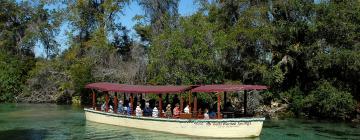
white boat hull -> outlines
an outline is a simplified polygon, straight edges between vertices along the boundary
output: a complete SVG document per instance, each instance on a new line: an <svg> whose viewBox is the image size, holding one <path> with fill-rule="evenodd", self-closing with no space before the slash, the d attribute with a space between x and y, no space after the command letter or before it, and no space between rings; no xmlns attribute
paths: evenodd
<svg viewBox="0 0 360 140"><path fill-rule="evenodd" d="M171 119L163 118L141 117L129 116L123 115L92 110L93 109L84 109L85 111L86 120L94 122L115 125L156 131L166 132L175 134L179 134L204 137L229 138L258 137L261 133L263 122L266 118L245 118L223 119L211 119L207 120L201 119Z"/></svg>

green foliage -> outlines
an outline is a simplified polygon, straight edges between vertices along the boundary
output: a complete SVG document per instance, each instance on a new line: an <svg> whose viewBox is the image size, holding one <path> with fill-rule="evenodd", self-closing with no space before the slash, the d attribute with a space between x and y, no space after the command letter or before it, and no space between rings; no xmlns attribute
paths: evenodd
<svg viewBox="0 0 360 140"><path fill-rule="evenodd" d="M23 85L27 77L26 78L26 73L33 62L31 60L29 61L25 60L27 59L22 60L22 59L7 52L2 50L0 50L0 102L12 102L16 100L15 98L18 94L22 92L23 88ZM28 64L24 63L28 61Z"/></svg>
<svg viewBox="0 0 360 140"><path fill-rule="evenodd" d="M26 1L22 2L8 1L0 1L0 32L1 30L0 39L0 46L13 53L19 55L33 56L34 53L32 52L36 43L40 43L48 57L54 57L57 53L59 46L55 40L55 38L60 21L52 16L58 14L54 11L50 11L45 9L45 5L42 1L38 1L33 3Z"/></svg>
<svg viewBox="0 0 360 140"><path fill-rule="evenodd" d="M74 89L75 89L75 93L79 94L82 93L83 90L85 85L93 81L93 78L91 72L92 64L90 60L91 59L82 59L78 61L75 64L71 65L69 70L70 76L72 80L72 84Z"/></svg>
<svg viewBox="0 0 360 140"><path fill-rule="evenodd" d="M178 8L179 0L150 0L152 1L146 0L136 0L138 1L140 6L142 6L145 12L145 16L144 16L150 23L151 29L150 27L151 35L153 36L157 36L168 28L172 28L177 26L178 12ZM137 28L138 30L136 31L141 31L138 33L145 33L147 30L147 28ZM145 35L147 34L143 34L141 35ZM139 27L141 26L136 26Z"/></svg>
<svg viewBox="0 0 360 140"><path fill-rule="evenodd" d="M317 87L313 90L307 95L303 92L297 87L291 89L285 92L281 93L282 99L291 104L290 105L291 110L299 115L300 114L319 117L324 118L332 118L341 119L346 120L344 119L349 119L356 107L356 103L352 96L349 92L343 91L337 89L329 82L325 81L317 82Z"/></svg>
<svg viewBox="0 0 360 140"><path fill-rule="evenodd" d="M304 107L304 111L309 113L310 115L315 116L319 116L325 118L331 118L348 119L351 112L352 114L355 109L356 105L356 103L352 96L349 92L343 91L341 91L332 86L329 82L323 81L321 81L315 90L311 91L309 95L304 99L303 103Z"/></svg>
<svg viewBox="0 0 360 140"><path fill-rule="evenodd" d="M180 17L178 27L165 30L162 34L152 36L150 40L150 58L148 68L148 75L151 83L162 84L181 84L208 83L218 83L214 81L232 80L247 84L266 84L272 88L266 99L279 100L291 104L291 110L298 115L304 114L315 116L345 119L351 113L352 99L360 99L358 86L359 80L359 45L359 31L360 3L356 1L333 1L316 3L309 1L288 0L288 2L276 1L270 3L263 1L218 1L210 3L200 0L202 6L196 14L186 17ZM138 25L138 29L142 36L149 36L145 29L153 26ZM325 82L318 81L332 81L331 87ZM325 100L320 96L325 96L332 100ZM321 107L321 109L309 110L316 107ZM199 96L200 100L208 97ZM330 88L325 92L324 87ZM321 92L324 95L318 96ZM344 106L347 102L349 106Z"/></svg>
<svg viewBox="0 0 360 140"><path fill-rule="evenodd" d="M280 98L280 99L284 100L286 103L290 104L290 110L294 112L298 115L304 112L303 111L302 109L305 107L304 100L305 96L306 96L304 92L302 92L298 86L296 86L284 92L280 93L279 92Z"/></svg>
<svg viewBox="0 0 360 140"><path fill-rule="evenodd" d="M169 29L153 39L152 45L150 48L150 61L148 67L149 78L151 83L162 84L195 84L199 82L206 83L210 83L215 80L219 81L223 79L223 75L220 67L215 63L218 59L216 53L217 47L222 46L221 42L216 40L223 35L223 33L215 32L214 25L205 21L207 21L206 17L200 14L193 15L195 16L180 19L180 24L178 29Z"/></svg>

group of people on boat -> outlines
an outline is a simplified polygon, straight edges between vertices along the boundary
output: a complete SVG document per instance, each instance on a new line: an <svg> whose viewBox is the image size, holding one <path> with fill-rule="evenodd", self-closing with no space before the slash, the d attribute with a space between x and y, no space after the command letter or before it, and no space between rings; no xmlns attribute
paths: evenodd
<svg viewBox="0 0 360 140"><path fill-rule="evenodd" d="M133 115L137 116L138 117L151 117L158 118L156 117L175 118L180 118L180 114L191 114L191 109L188 103L185 108L181 109L179 103L175 103L174 107L171 106L171 104L167 104L163 109L164 110L159 110L157 102L153 107L151 107L149 102L145 102L144 106L140 106L143 104L141 102L137 102L136 106L132 106L130 101L126 100L127 104L125 104L121 99L118 103L116 112L119 114L132 116ZM207 109L206 107L202 113L201 108L197 111L200 117L204 119L209 119L216 118L216 110L212 109ZM108 112L112 113L115 112L114 109L114 104L112 99L110 99ZM101 111L105 111L106 109L106 103L104 102L101 106ZM162 111L163 116L160 116L160 111ZM135 107L132 110L131 107Z"/></svg>

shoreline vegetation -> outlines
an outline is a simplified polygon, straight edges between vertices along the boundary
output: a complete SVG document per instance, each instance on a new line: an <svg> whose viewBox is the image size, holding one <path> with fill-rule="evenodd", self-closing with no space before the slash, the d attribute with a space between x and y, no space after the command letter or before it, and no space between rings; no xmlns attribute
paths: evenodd
<svg viewBox="0 0 360 140"><path fill-rule="evenodd" d="M5 0L0 2L0 103L9 102L52 103L64 104L79 103L87 106L91 91L83 88L85 84L102 81L108 82L133 84L174 85L216 84L260 84L270 86L270 90L258 94L254 93L249 98L254 114L267 116L271 118L284 117L301 117L360 122L360 2L356 0L339 1L335 0L324 1L274 0L269 1L247 0L212 1L202 0L193 0L199 7L195 13L185 16L179 14L179 0L159 0L149 1L145 0L73 1L69 2L43 1L38 0L19 2ZM132 18L137 22L133 29L137 36L129 36L130 30L120 23L122 11L132 3L137 3L145 11L145 15L138 15ZM234 108L240 108L242 92L232 94L227 98L234 104ZM197 97L200 103L212 103L214 96L201 94ZM58 42L56 38L63 29L66 33L67 42ZM41 47L45 54L41 57L35 57L34 47ZM61 52L63 45L69 46ZM146 97L151 99L156 97Z"/></svg>

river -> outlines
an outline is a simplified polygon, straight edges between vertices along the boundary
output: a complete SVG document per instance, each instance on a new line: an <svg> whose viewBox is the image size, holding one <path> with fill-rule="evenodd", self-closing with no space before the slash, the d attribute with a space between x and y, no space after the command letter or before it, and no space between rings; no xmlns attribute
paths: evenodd
<svg viewBox="0 0 360 140"><path fill-rule="evenodd" d="M67 105L41 104L0 104L0 140L4 140L8 139L14 140L21 139L37 140L48 139L132 139L199 139L198 137L194 137L170 134L123 127L101 124L90 122L85 120L82 108L83 107ZM288 139L298 140L302 139L306 140L339 139L360 139L360 124L344 123L338 123L322 121L295 119L288 119L273 121L268 120L264 122L264 126L260 137L251 139L271 140Z"/></svg>

